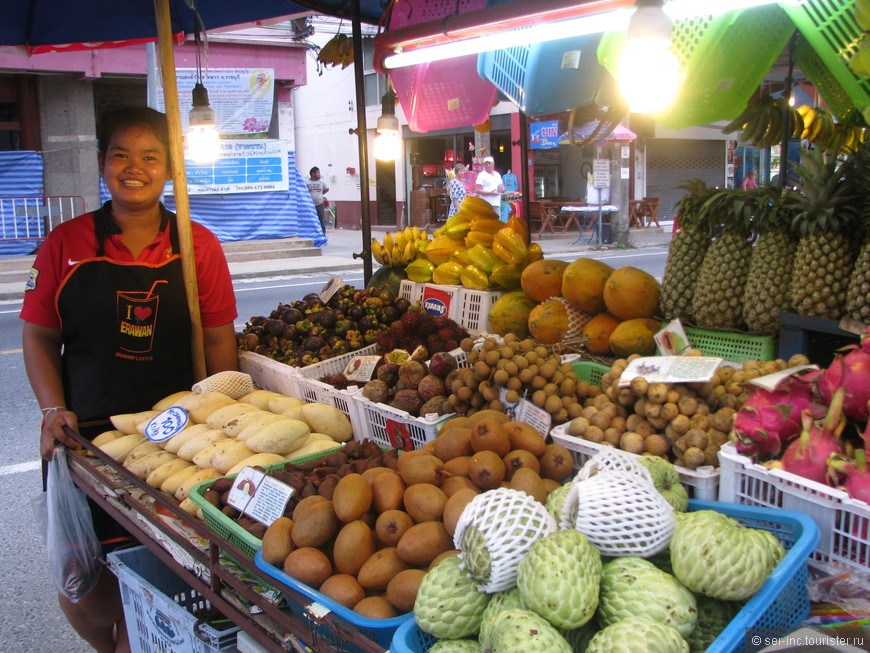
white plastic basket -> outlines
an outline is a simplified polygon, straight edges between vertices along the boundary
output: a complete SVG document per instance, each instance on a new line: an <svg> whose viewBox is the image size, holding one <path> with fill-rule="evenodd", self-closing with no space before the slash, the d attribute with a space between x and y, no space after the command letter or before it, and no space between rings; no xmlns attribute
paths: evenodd
<svg viewBox="0 0 870 653"><path fill-rule="evenodd" d="M239 352L239 369L251 376L256 386L261 389L280 393L290 397L301 398L299 394L297 368L284 364L262 355L251 352Z"/></svg>
<svg viewBox="0 0 870 653"><path fill-rule="evenodd" d="M489 312L496 301L504 295L506 291L485 291L463 288L461 293L459 317L456 321L470 333L471 337L490 332L489 319Z"/></svg>
<svg viewBox="0 0 870 653"><path fill-rule="evenodd" d="M359 392L352 395L352 399L355 405L355 416L356 422L352 422L354 433L361 432L380 445L406 450L422 448L426 443L435 439L441 424L455 415L453 413L439 416L433 415L421 417L415 417L406 412L385 404L370 401Z"/></svg>
<svg viewBox="0 0 870 653"><path fill-rule="evenodd" d="M412 304L416 304L420 302L422 298L423 288L423 284L406 279L400 281L399 296L403 297L409 300Z"/></svg>
<svg viewBox="0 0 870 653"><path fill-rule="evenodd" d="M681 481L686 488L690 498L715 501L719 495L720 470L712 467L703 467L693 470L679 466L675 466ZM579 470L589 458L607 447L603 445L572 436L567 433L570 422L554 427L550 432L550 437L554 443L562 445L571 452L575 462L575 469ZM629 457L637 455L626 452Z"/></svg>
<svg viewBox="0 0 870 653"><path fill-rule="evenodd" d="M809 562L836 563L865 571L870 567L870 504L850 498L847 493L782 470L770 470L737 453L734 443L726 443L719 452L721 475L720 479L719 500L723 502L798 511L812 518L819 527L821 537L818 545L811 555Z"/></svg>
<svg viewBox="0 0 870 653"><path fill-rule="evenodd" d="M194 612L209 607L209 603L144 546L110 552L107 557L110 567L118 578L131 649L135 653L152 653L156 651L184 651L192 653L214 653L236 651L236 635L240 630L236 625L221 632L208 624L199 624Z"/></svg>

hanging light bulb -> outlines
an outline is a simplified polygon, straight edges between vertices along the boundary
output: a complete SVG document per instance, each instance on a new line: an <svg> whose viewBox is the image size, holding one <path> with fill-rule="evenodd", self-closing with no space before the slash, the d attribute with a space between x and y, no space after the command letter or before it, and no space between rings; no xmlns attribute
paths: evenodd
<svg viewBox="0 0 870 653"><path fill-rule="evenodd" d="M196 82L193 91L193 107L189 113L189 128L186 141L186 153L189 158L199 163L210 163L217 159L220 153L220 137L216 125L215 112L209 107L208 92L202 82Z"/></svg>
<svg viewBox="0 0 870 653"><path fill-rule="evenodd" d="M376 129L377 134L374 143L374 154L377 159L386 162L395 160L398 156L400 147L399 130L399 122L395 114L395 102L396 96L391 88L382 96L382 114L378 119Z"/></svg>
<svg viewBox="0 0 870 653"><path fill-rule="evenodd" d="M631 112L646 113L660 111L668 107L677 95L680 81L680 66L672 47L672 21L662 9L663 0L637 0L636 9L630 20L624 47L618 63L617 76L623 96L628 101Z"/></svg>

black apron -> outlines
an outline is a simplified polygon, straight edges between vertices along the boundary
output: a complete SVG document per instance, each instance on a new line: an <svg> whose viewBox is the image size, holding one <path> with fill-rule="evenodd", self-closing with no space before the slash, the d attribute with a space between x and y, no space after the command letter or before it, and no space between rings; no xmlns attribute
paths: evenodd
<svg viewBox="0 0 870 653"><path fill-rule="evenodd" d="M193 383L191 356L191 324L179 252L177 227L174 214L164 211L164 220L168 217L173 254L160 264L120 263L104 257L105 238L112 227L110 202L94 213L95 230L98 244L96 256L78 263L59 290L57 299L64 344L62 367L66 404L82 421L104 419L112 415L148 410L159 400L172 393L190 388Z"/></svg>

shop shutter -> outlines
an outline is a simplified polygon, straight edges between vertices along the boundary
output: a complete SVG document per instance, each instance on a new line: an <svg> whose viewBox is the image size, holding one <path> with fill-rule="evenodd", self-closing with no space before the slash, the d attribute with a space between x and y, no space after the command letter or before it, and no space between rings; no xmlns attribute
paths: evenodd
<svg viewBox="0 0 870 653"><path fill-rule="evenodd" d="M668 139L652 139L647 142L647 197L661 197L659 219L671 220L675 214L674 205L686 192L675 187L693 178L700 178L709 186L723 186L725 179L725 142L720 140L712 141Z"/></svg>

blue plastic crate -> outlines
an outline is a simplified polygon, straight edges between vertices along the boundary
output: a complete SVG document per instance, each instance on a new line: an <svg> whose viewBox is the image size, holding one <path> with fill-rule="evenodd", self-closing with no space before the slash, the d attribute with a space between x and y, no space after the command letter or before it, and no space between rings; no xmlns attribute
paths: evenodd
<svg viewBox="0 0 870 653"><path fill-rule="evenodd" d="M365 617L329 598L307 585L288 575L284 571L265 561L262 555L262 551L258 550L254 558L257 568L262 572L288 586L298 594L312 602L310 606L303 606L292 600L286 601L293 615L309 625L320 640L327 642L337 650L353 652L363 650L354 645L353 641L336 632L318 616L330 611L359 629L364 636L382 646L388 648L397 629L406 622L413 621L413 612L388 619L376 619Z"/></svg>
<svg viewBox="0 0 870 653"><path fill-rule="evenodd" d="M765 583L747 602L728 626L707 649L707 653L741 652L759 650L762 646L751 646L746 635L746 628L788 628L798 626L810 613L810 604L807 587L807 559L819 540L819 530L811 518L798 512L697 500L689 500L689 511L714 510L734 518L746 526L771 531L789 552L771 574ZM426 653L436 640L433 636L420 630L413 618L400 626L395 633L389 650L393 653Z"/></svg>
<svg viewBox="0 0 870 653"><path fill-rule="evenodd" d="M536 44L511 47L480 54L478 58L478 75L491 82L526 115L535 116L560 112L594 103L600 106L609 105L615 97L617 86L613 76L598 62L597 53L602 34L590 34Z"/></svg>

